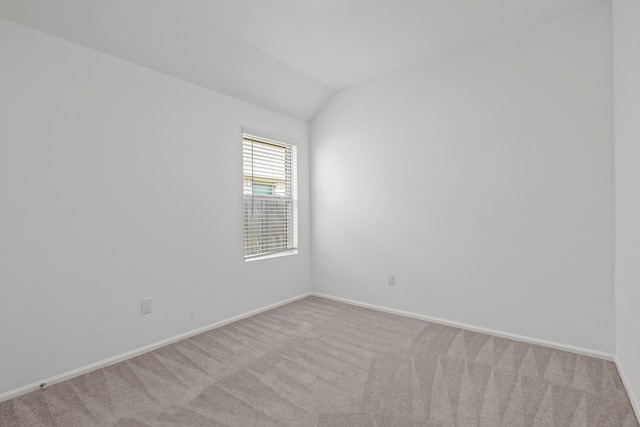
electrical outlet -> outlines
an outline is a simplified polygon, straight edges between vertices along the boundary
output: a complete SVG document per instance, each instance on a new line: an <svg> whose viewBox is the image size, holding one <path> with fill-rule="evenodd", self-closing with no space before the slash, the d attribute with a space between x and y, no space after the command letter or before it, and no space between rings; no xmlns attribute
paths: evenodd
<svg viewBox="0 0 640 427"><path fill-rule="evenodd" d="M388 285L391 286L395 286L395 274L388 274Z"/></svg>
<svg viewBox="0 0 640 427"><path fill-rule="evenodd" d="M152 299L150 298L146 298L141 300L141 314L148 314L152 312L152 307L151 303Z"/></svg>

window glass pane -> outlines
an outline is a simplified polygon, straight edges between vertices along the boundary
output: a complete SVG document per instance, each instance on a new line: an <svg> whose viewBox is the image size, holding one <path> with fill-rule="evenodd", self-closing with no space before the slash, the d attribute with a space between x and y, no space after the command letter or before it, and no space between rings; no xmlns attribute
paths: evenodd
<svg viewBox="0 0 640 427"><path fill-rule="evenodd" d="M254 182L253 187L253 194L258 195L271 195L274 193L273 190L274 186L270 184L261 183L257 182Z"/></svg>

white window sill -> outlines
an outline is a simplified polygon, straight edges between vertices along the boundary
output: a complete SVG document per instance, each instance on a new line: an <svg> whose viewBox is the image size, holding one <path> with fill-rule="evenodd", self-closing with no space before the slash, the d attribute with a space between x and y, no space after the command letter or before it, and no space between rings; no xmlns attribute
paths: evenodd
<svg viewBox="0 0 640 427"><path fill-rule="evenodd" d="M270 254L259 256L249 258L244 260L245 262L249 262L266 259L283 257L297 254L299 252L296 250L292 250L288 251L280 252L274 254Z"/></svg>

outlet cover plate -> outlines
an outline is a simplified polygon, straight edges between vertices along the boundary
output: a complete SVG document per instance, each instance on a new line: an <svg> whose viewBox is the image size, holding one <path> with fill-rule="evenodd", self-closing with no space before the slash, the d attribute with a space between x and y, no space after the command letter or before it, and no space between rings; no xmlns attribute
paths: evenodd
<svg viewBox="0 0 640 427"><path fill-rule="evenodd" d="M141 300L141 314L148 314L152 312L151 298L145 298Z"/></svg>

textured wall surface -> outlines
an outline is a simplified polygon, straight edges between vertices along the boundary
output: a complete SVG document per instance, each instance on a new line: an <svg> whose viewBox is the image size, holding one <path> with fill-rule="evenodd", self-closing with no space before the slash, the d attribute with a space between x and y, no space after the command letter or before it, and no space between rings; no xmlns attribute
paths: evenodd
<svg viewBox="0 0 640 427"><path fill-rule="evenodd" d="M629 394L636 404L636 411L640 411L640 345L640 335L637 328L640 323L640 131L640 28L638 24L640 17L640 2L632 0L613 0L614 41L615 121L615 133L616 235L616 320L617 344L616 353L619 359L619 365L627 382Z"/></svg>
<svg viewBox="0 0 640 427"><path fill-rule="evenodd" d="M68 371L310 291L307 124L0 19L0 343L0 393ZM244 263L242 247L242 125L287 136L298 141L300 251L299 255ZM153 314L140 315L140 298L153 297Z"/></svg>
<svg viewBox="0 0 640 427"><path fill-rule="evenodd" d="M613 272L614 268L614 225L611 12L609 3L602 4L511 36L399 72L337 94L312 124L312 273L314 290L325 294L612 354L615 350ZM388 273L396 273L396 287L386 286Z"/></svg>

